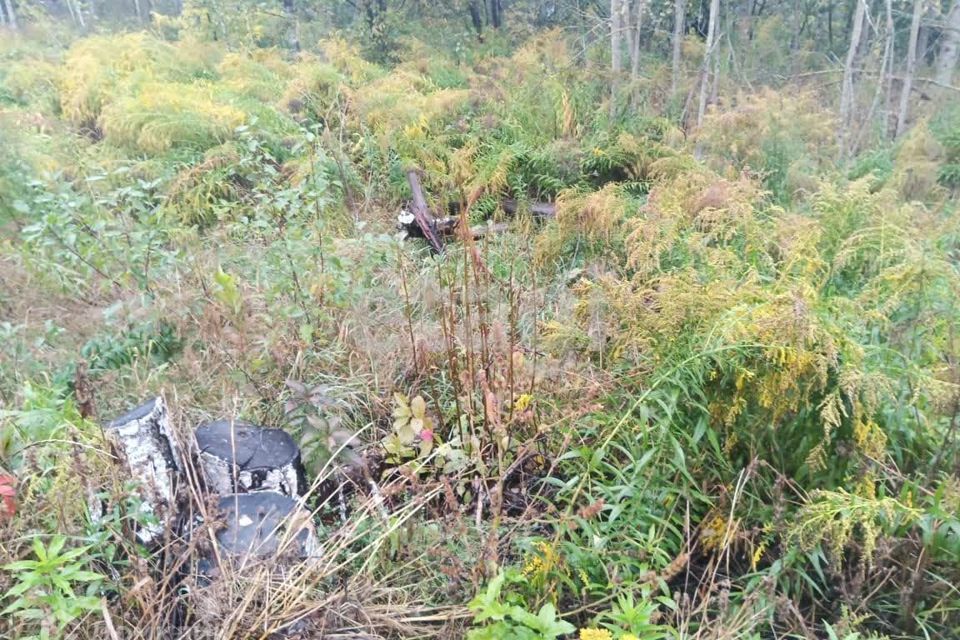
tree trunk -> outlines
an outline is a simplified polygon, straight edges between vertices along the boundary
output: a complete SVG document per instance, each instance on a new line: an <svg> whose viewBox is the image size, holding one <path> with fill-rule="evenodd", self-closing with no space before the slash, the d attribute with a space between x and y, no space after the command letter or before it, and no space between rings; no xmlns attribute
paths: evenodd
<svg viewBox="0 0 960 640"><path fill-rule="evenodd" d="M303 495L307 488L299 449L289 434L279 429L268 429L239 421L221 420L203 425L197 429L195 435L200 466L208 490L223 495L256 491L270 491L293 497Z"/></svg>
<svg viewBox="0 0 960 640"><path fill-rule="evenodd" d="M18 24L15 10L13 4L13 0L4 0L5 9L7 18L7 22L11 28L15 30L18 29Z"/></svg>
<svg viewBox="0 0 960 640"><path fill-rule="evenodd" d="M710 89L711 71L712 62L716 53L716 42L717 38L716 34L719 15L719 0L711 0L707 39L705 45L705 49L701 80L700 94L697 118L697 127L701 126L704 118L707 104L707 100Z"/></svg>
<svg viewBox="0 0 960 640"><path fill-rule="evenodd" d="M851 26L851 36L843 71L841 95L840 100L838 135L838 146L840 157L845 159L847 152L847 146L848 142L847 135L850 124L854 93L854 64L862 34L866 8L866 0L857 0Z"/></svg>
<svg viewBox="0 0 960 640"><path fill-rule="evenodd" d="M471 0L468 4L468 10L470 14L472 24L476 33L478 39L481 43L483 39L482 29L483 27L483 19L480 12L480 7L477 0Z"/></svg>
<svg viewBox="0 0 960 640"><path fill-rule="evenodd" d="M672 64L671 96L675 96L677 91L679 79L681 52L682 41L684 36L685 8L686 0L675 0L675 8L673 39Z"/></svg>
<svg viewBox="0 0 960 640"><path fill-rule="evenodd" d="M792 52L796 50L799 46L800 39L803 26L803 19L801 5L802 7L801 0L794 0L794 5L790 12L792 15L792 25L793 27L790 41L788 44L788 50Z"/></svg>
<svg viewBox="0 0 960 640"><path fill-rule="evenodd" d="M907 55L906 68L902 85L895 135L897 137L901 136L905 130L909 114L910 99L913 81L916 73L918 37L921 19L924 9L924 0L914 0Z"/></svg>
<svg viewBox="0 0 960 640"><path fill-rule="evenodd" d="M718 36L715 43L715 48L716 50L713 57L713 74L711 84L710 95L708 104L718 104L719 86L721 67L721 56L720 49L721 45L720 40L722 39Z"/></svg>
<svg viewBox="0 0 960 640"><path fill-rule="evenodd" d="M610 114L612 118L616 112L616 104L617 100L619 77L622 69L621 46L622 27L621 18L621 6L622 0L611 0L610 4L611 46L611 93Z"/></svg>
<svg viewBox="0 0 960 640"><path fill-rule="evenodd" d="M247 562L255 558L268 559L272 563L285 556L299 559L316 557L320 549L316 531L309 514L296 499L272 492L267 491L259 493L223 496L217 504L222 517L223 526L215 534L217 543L226 556L235 558L240 562ZM216 562L209 562L211 568L216 566Z"/></svg>
<svg viewBox="0 0 960 640"><path fill-rule="evenodd" d="M78 25L81 29L85 31L87 27L85 18L84 18L82 5L79 2L79 0L74 0L74 2L76 13Z"/></svg>
<svg viewBox="0 0 960 640"><path fill-rule="evenodd" d="M66 5L69 13L75 25L77 24L77 18L76 14L73 0L65 0Z"/></svg>
<svg viewBox="0 0 960 640"><path fill-rule="evenodd" d="M827 12L827 22L828 44L828 51L832 52L834 44L833 29L833 12L834 6L832 1L828 3Z"/></svg>
<svg viewBox="0 0 960 640"><path fill-rule="evenodd" d="M888 136L890 120L889 98L891 81L893 73L893 57L895 33L892 4L892 0L885 0L886 22L883 50L880 61L878 77L873 99L867 114L863 121L860 136L858 140L858 146L878 111L882 98L884 104L881 132L884 139Z"/></svg>
<svg viewBox="0 0 960 640"><path fill-rule="evenodd" d="M299 23L296 12L295 0L282 0L282 5L284 13L287 19L287 42L288 46L291 50L300 52Z"/></svg>
<svg viewBox="0 0 960 640"><path fill-rule="evenodd" d="M888 35L887 46L885 50L886 66L886 75L883 89L884 93L884 100L883 115L884 113L883 134L885 138L890 136L892 109L893 92L892 88L896 55L896 29L893 12L893 0L886 0L885 3L887 27Z"/></svg>
<svg viewBox="0 0 960 640"><path fill-rule="evenodd" d="M183 469L181 455L172 431L166 404L162 397L157 397L108 424L104 432L116 455L117 460L125 467L130 477L138 482L138 493L141 500L138 511L156 519L152 522L139 525L136 534L139 540L145 544L151 544L160 540L172 521L176 507L176 486Z"/></svg>
<svg viewBox="0 0 960 640"><path fill-rule="evenodd" d="M631 67L631 78L635 80L639 77L640 54L640 39L643 22L643 15L646 9L646 0L635 0L636 4L635 8L631 42L630 45Z"/></svg>
<svg viewBox="0 0 960 640"><path fill-rule="evenodd" d="M423 191L420 184L419 175L416 169L410 169L407 173L408 182L410 186L413 200L412 205L413 211L408 214L412 218L411 222L415 222L433 249L438 254L442 254L444 250L437 231L436 221L428 209Z"/></svg>
<svg viewBox="0 0 960 640"><path fill-rule="evenodd" d="M953 0L952 6L946 18L946 27L942 36L942 41L939 54L936 61L935 79L939 84L951 85L954 72L960 57L960 0Z"/></svg>
<svg viewBox="0 0 960 640"><path fill-rule="evenodd" d="M929 26L921 24L918 37L917 51L918 59L921 63L926 63L929 57L928 54L931 28Z"/></svg>
<svg viewBox="0 0 960 640"><path fill-rule="evenodd" d="M498 29L502 26L503 16L502 0L490 0L489 4L490 14L490 24L494 29Z"/></svg>

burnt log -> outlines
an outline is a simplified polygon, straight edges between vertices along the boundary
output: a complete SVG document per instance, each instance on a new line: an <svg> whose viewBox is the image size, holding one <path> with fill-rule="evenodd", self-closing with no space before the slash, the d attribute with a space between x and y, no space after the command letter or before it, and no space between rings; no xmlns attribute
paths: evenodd
<svg viewBox="0 0 960 640"><path fill-rule="evenodd" d="M280 555L296 558L304 558L316 556L319 546L315 530L309 513L294 498L271 491L222 496L218 504L223 525L215 534L220 549L230 556L241 558L262 558Z"/></svg>
<svg viewBox="0 0 960 640"><path fill-rule="evenodd" d="M104 432L117 458L130 476L139 483L140 511L136 537L145 544L151 544L161 539L175 515L177 485L184 468L182 458L171 428L167 406L163 397L158 397L143 404L108 424Z"/></svg>
<svg viewBox="0 0 960 640"><path fill-rule="evenodd" d="M418 178L415 172L409 172L408 177L414 196L414 202L411 208L415 211L402 210L397 218L397 227L412 237L425 237L434 247L434 241L424 230L424 223L439 243L442 238L459 235L461 218L455 215L436 218L427 211L426 218L420 217L415 213L421 207L425 210L426 206ZM537 220L553 218L556 214L556 205L548 202L535 202L524 204L514 199L502 199L500 205L505 213L514 214L521 210L527 210ZM509 228L506 223L489 223L470 226L469 234L475 241L485 236L504 232ZM450 208L455 211L460 207L455 205Z"/></svg>
<svg viewBox="0 0 960 640"><path fill-rule="evenodd" d="M240 421L221 420L202 425L195 432L200 467L208 490L223 495L262 491L270 491L293 497L303 495L307 489L300 450L290 435L281 429L266 428Z"/></svg>
<svg viewBox="0 0 960 640"><path fill-rule="evenodd" d="M427 207L426 200L420 182L418 173L414 168L406 172L413 199L410 212L406 214L411 217L410 223L416 226L435 252L439 254L443 254L443 245L438 234L435 220Z"/></svg>

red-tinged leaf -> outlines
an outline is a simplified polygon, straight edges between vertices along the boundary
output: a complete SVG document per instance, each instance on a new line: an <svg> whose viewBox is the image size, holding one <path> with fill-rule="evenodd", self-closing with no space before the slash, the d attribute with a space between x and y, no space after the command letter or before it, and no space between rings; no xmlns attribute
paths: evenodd
<svg viewBox="0 0 960 640"><path fill-rule="evenodd" d="M16 503L15 499L16 495L15 482L15 477L8 475L0 474L0 517L5 517L12 518L16 512Z"/></svg>

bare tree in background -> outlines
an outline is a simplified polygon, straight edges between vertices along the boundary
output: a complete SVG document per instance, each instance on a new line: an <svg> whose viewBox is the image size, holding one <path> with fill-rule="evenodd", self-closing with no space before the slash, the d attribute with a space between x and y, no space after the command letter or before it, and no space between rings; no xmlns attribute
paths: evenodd
<svg viewBox="0 0 960 640"><path fill-rule="evenodd" d="M671 90L671 97L676 95L679 78L682 41L684 36L685 6L686 0L675 0L674 15L674 24L672 50L672 67Z"/></svg>
<svg viewBox="0 0 960 640"><path fill-rule="evenodd" d="M854 95L854 63L856 59L859 44L861 40L866 10L866 0L857 0L856 6L852 22L850 42L843 70L839 115L838 132L838 145L840 157L846 157L848 141L848 130L850 126Z"/></svg>
<svg viewBox="0 0 960 640"><path fill-rule="evenodd" d="M924 9L924 0L914 0L914 4L909 37L906 67L900 98L895 134L898 138L904 132L909 115L910 97L913 81L916 73L917 59L917 45L921 20Z"/></svg>
<svg viewBox="0 0 960 640"><path fill-rule="evenodd" d="M953 0L950 10L946 17L946 24L942 37L940 51L936 61L935 76L936 82L945 85L951 85L954 72L960 57L960 0Z"/></svg>
<svg viewBox="0 0 960 640"><path fill-rule="evenodd" d="M296 9L295 0L282 0L282 7L287 20L286 30L287 46L294 51L300 51L300 24Z"/></svg>
<svg viewBox="0 0 960 640"><path fill-rule="evenodd" d="M697 117L697 127L701 126L705 115L707 100L711 82L711 70L714 66L713 62L717 52L717 23L719 19L720 5L719 0L711 0L708 31L705 50L701 80L699 103Z"/></svg>
<svg viewBox="0 0 960 640"><path fill-rule="evenodd" d="M479 0L470 0L468 4L468 10L471 18L471 22L477 35L478 40L483 41L483 18L480 9Z"/></svg>
<svg viewBox="0 0 960 640"><path fill-rule="evenodd" d="M82 9L77 0L64 0L74 24L82 29L86 28L85 20L83 16ZM10 0L5 1L10 2Z"/></svg>
<svg viewBox="0 0 960 640"><path fill-rule="evenodd" d="M640 38L643 25L643 17L646 10L646 0L635 0L635 4L633 12L634 17L631 36L630 47L631 69L631 79L635 80L639 77L640 55Z"/></svg>
<svg viewBox="0 0 960 640"><path fill-rule="evenodd" d="M884 4L886 11L886 24L883 36L883 48L878 71L878 80L875 87L873 100L859 130L858 145L865 135L870 129L869 125L873 122L879 108L882 99L885 104L880 127L883 137L887 137L889 132L890 110L889 106L892 74L893 74L895 33L892 0L885 0Z"/></svg>
<svg viewBox="0 0 960 640"><path fill-rule="evenodd" d="M498 29L502 26L503 16L502 0L489 0L490 24L494 29Z"/></svg>
<svg viewBox="0 0 960 640"><path fill-rule="evenodd" d="M622 32L621 9L623 0L611 0L610 4L611 54L611 96L610 113L612 118L616 110L616 103L617 99L619 78L622 70L622 61L621 42Z"/></svg>
<svg viewBox="0 0 960 640"><path fill-rule="evenodd" d="M13 29L17 29L18 27L17 19L12 0L4 0L4 7L5 11L0 13L0 18L4 12L6 16L5 22L0 22L0 24L7 23Z"/></svg>

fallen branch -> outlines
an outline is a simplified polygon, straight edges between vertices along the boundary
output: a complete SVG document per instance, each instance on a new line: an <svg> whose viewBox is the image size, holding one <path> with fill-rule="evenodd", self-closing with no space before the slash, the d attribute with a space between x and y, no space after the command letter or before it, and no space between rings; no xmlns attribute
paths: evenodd
<svg viewBox="0 0 960 640"><path fill-rule="evenodd" d="M437 225L427 206L420 182L418 173L416 169L411 169L406 173L413 197L412 210L412 220L407 221L405 225L415 224L437 254L443 254L443 245L437 233ZM401 225L406 221L401 218ZM403 219L404 214L400 214Z"/></svg>
<svg viewBox="0 0 960 640"><path fill-rule="evenodd" d="M556 214L556 207L553 203L545 202L532 202L527 206L528 211L536 218L553 218ZM522 208L521 204L516 200L512 199L505 199L501 201L501 208L507 213L515 214Z"/></svg>
<svg viewBox="0 0 960 640"><path fill-rule="evenodd" d="M442 238L459 234L460 217L448 216L437 218L432 215L427 207L418 172L414 169L407 172L407 176L413 197L410 211L404 209L398 216L398 227L413 236L426 238L435 252L442 253L443 248ZM543 202L533 202L525 206L515 199L503 199L499 205L506 213L515 214L525 207L535 219L555 218L556 208L553 203ZM508 229L507 223L487 223L470 227L470 235L476 240L488 235L502 233Z"/></svg>

